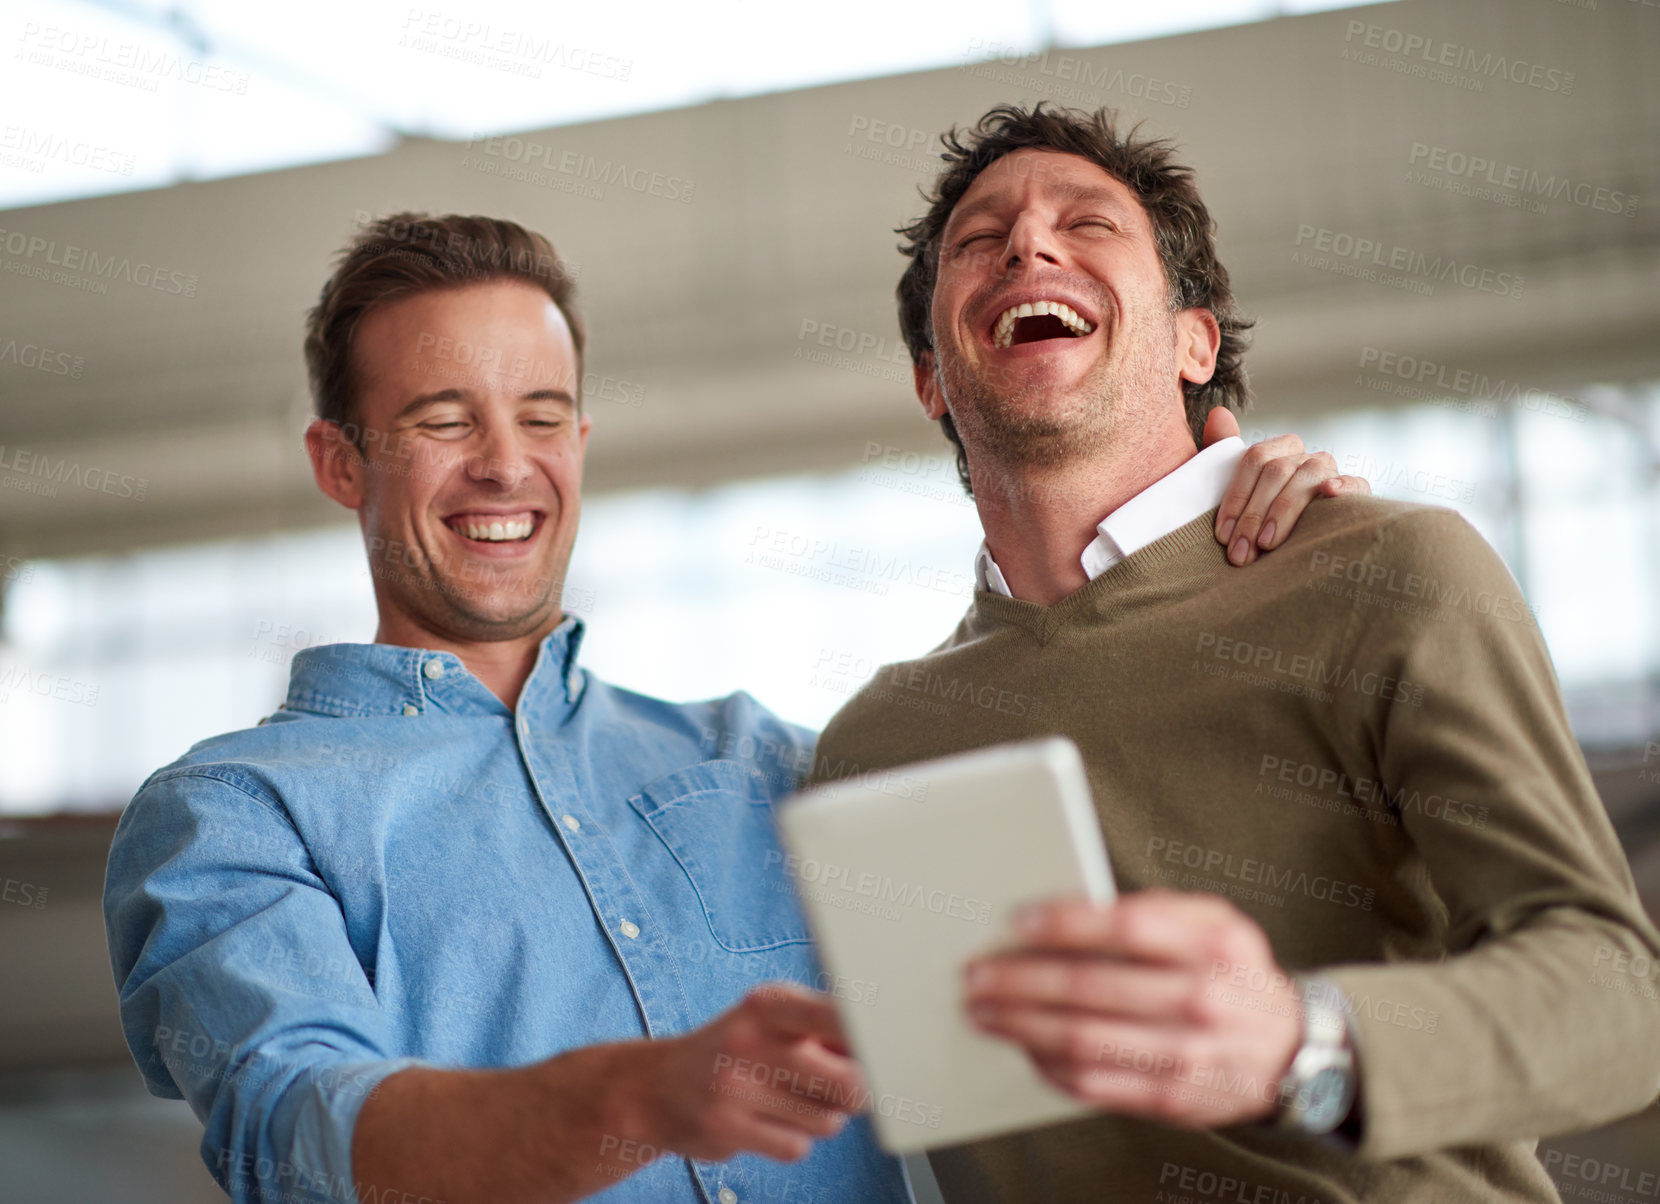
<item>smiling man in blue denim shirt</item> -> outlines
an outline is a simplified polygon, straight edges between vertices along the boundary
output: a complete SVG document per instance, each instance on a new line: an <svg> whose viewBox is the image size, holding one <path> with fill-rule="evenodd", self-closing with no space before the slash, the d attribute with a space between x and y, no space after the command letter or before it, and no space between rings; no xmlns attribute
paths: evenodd
<svg viewBox="0 0 1660 1204"><path fill-rule="evenodd" d="M126 1038L153 1092L187 1099L204 1124L203 1160L235 1200L558 1201L907 1201L900 1164L877 1149L862 1113L872 1107L927 1112L927 1101L871 1100L844 1046L803 922L777 852L770 809L811 765L813 737L738 694L706 704L670 704L598 682L577 663L583 628L559 604L576 530L588 420L580 406L584 333L556 255L544 238L494 219L400 217L371 225L346 250L309 321L306 353L319 415L306 437L319 487L360 517L380 612L376 644L317 647L296 655L284 706L259 727L205 741L147 781L124 814L111 850L104 907ZM1271 514L1285 531L1312 497L1352 488L1291 440L1250 458L1231 502L1251 536Z"/></svg>

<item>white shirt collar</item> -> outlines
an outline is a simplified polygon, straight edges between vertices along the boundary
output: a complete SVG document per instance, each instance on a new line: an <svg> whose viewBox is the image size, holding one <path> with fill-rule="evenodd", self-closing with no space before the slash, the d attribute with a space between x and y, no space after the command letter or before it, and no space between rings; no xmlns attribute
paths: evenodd
<svg viewBox="0 0 1660 1204"><path fill-rule="evenodd" d="M1079 561L1091 581L1115 564L1219 505L1246 449L1241 437L1228 437L1210 445L1107 515L1097 526L1097 537L1084 549ZM977 587L982 590L1013 597L987 546L983 541L975 560Z"/></svg>

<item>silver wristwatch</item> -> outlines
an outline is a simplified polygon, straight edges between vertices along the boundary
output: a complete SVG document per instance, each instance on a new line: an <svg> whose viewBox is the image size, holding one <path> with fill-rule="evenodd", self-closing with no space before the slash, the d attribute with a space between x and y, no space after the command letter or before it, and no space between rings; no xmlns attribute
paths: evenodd
<svg viewBox="0 0 1660 1204"><path fill-rule="evenodd" d="M1311 1136L1328 1134L1346 1119L1354 1102L1357 1084L1353 1050L1349 1040L1346 999L1335 984L1317 977L1293 979L1301 989L1304 1013L1302 1042L1280 1084L1278 1109L1273 1124L1282 1131Z"/></svg>

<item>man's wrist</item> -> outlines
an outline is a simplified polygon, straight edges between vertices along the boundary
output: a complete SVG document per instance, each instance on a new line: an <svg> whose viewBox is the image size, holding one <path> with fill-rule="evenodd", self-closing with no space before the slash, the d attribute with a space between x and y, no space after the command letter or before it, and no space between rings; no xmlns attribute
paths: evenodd
<svg viewBox="0 0 1660 1204"><path fill-rule="evenodd" d="M640 1075L637 1060L647 1042L618 1042L576 1049L539 1063L531 1069L539 1073L540 1115L564 1117L573 1127L591 1130L578 1139L584 1145L591 1145L598 1161L606 1161L606 1155L646 1149L662 1149L660 1113L648 1089L641 1089L647 1076Z"/></svg>
<svg viewBox="0 0 1660 1204"><path fill-rule="evenodd" d="M669 1059L665 1042L642 1040L621 1043L609 1048L614 1057L615 1073L606 1075L604 1091L607 1097L606 1115L612 1119L617 1135L660 1149L678 1134L672 1133L671 1114L664 1091Z"/></svg>
<svg viewBox="0 0 1660 1204"><path fill-rule="evenodd" d="M1354 1113L1358 1091L1358 1073L1350 1031L1350 1010L1347 999L1335 983L1316 977L1295 979L1302 998L1303 1023L1301 1041L1279 1086L1279 1102L1270 1123L1280 1131L1313 1137L1336 1134Z"/></svg>

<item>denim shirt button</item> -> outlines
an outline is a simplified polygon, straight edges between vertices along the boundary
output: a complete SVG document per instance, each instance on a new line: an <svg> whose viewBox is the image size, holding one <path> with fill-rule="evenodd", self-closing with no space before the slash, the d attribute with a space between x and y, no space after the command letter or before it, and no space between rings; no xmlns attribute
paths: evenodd
<svg viewBox="0 0 1660 1204"><path fill-rule="evenodd" d="M446 671L446 667L442 660L436 657L427 660L423 666L423 672L426 678L436 681L444 677Z"/></svg>
<svg viewBox="0 0 1660 1204"><path fill-rule="evenodd" d="M718 1198L721 1204L736 1204L738 1196L731 1188L723 1186L718 1191Z"/></svg>
<svg viewBox="0 0 1660 1204"><path fill-rule="evenodd" d="M573 833L579 831L581 826L579 821L572 815L566 814L561 817L562 823Z"/></svg>
<svg viewBox="0 0 1660 1204"><path fill-rule="evenodd" d="M640 928L629 920L623 919L620 924L620 929L624 936L632 940L637 938L640 933Z"/></svg>
<svg viewBox="0 0 1660 1204"><path fill-rule="evenodd" d="M419 714L419 708L413 704L407 703L403 707L403 714L406 716L414 716Z"/></svg>

